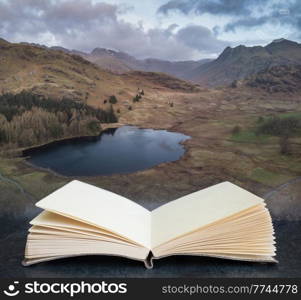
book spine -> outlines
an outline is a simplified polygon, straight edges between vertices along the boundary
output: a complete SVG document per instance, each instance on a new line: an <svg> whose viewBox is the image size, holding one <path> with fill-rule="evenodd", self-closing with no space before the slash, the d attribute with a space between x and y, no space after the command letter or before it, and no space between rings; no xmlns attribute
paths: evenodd
<svg viewBox="0 0 301 300"><path fill-rule="evenodd" d="M144 261L145 267L148 269L152 269L153 267L153 259L154 257L152 252L150 251L148 256L147 257Z"/></svg>

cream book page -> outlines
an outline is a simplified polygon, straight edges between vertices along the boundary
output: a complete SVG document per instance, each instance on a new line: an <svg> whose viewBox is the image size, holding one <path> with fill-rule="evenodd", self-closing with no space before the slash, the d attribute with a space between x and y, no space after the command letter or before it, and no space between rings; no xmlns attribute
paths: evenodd
<svg viewBox="0 0 301 300"><path fill-rule="evenodd" d="M124 197L91 185L78 181L73 181L41 200L35 205L45 210L52 212L99 227L125 237L149 249L151 241L151 215L150 211Z"/></svg>
<svg viewBox="0 0 301 300"><path fill-rule="evenodd" d="M92 232L98 235L108 235L125 240L127 239L122 236L112 232L108 230L101 229L98 227L69 218L68 218L45 210L41 213L30 222L31 225L36 226L40 226L48 228L58 229L62 229L66 231L71 230L76 230L80 232Z"/></svg>
<svg viewBox="0 0 301 300"><path fill-rule="evenodd" d="M170 240L199 229L201 227L234 214L263 202L263 200L255 195L229 182L224 182L194 193L193 193L170 202L152 211L152 227L151 229L152 239L151 243L152 249Z"/></svg>

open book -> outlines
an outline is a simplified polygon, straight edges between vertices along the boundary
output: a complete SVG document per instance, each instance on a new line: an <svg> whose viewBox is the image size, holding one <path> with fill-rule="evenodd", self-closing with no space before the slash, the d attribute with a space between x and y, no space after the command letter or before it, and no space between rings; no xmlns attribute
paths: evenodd
<svg viewBox="0 0 301 300"><path fill-rule="evenodd" d="M224 182L180 198L151 211L124 197L79 181L73 181L40 201L36 205L45 210L29 223L33 226L29 230L23 264L27 266L32 264L66 257L84 255L115 255L143 261L147 268L151 268L155 259L172 255L197 255L249 261L268 262L275 262L274 232L270 215L262 199L247 191L229 182Z"/></svg>

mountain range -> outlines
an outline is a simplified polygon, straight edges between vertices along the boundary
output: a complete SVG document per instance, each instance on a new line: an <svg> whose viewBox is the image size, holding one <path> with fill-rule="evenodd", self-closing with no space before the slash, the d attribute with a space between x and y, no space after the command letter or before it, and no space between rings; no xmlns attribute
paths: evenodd
<svg viewBox="0 0 301 300"><path fill-rule="evenodd" d="M106 70L87 60L78 52L66 50L58 47L48 48L44 46L22 43L10 43L0 38L0 94L10 93L17 94L24 90L39 95L46 97L52 97L56 99L68 98L77 101L81 101L95 103L99 106L107 98L114 94L118 95L118 99L132 99L137 93L137 88L142 87L145 89L166 90L193 91L196 87L195 85L163 73L153 73L149 72L146 74L140 71L132 71L125 74L119 74Z"/></svg>
<svg viewBox="0 0 301 300"><path fill-rule="evenodd" d="M52 47L51 49L63 51L79 55L105 69L115 73L123 73L134 70L150 72L161 72L208 87L213 87L227 85L231 84L235 80L240 80L274 66L294 64L301 64L301 44L296 42L284 39L278 39L265 46L260 46L248 47L241 45L233 48L227 47L216 60L208 59L204 59L196 61L168 61L151 58L140 60L124 52L101 48L96 48L90 53L86 53L74 50L70 50L60 47Z"/></svg>
<svg viewBox="0 0 301 300"><path fill-rule="evenodd" d="M213 87L227 85L231 84L235 80L240 80L274 66L296 64L301 64L301 44L284 39L279 39L274 41L266 46L260 46L248 47L241 45L233 48L227 47L216 60L205 59L197 61L169 61L150 58L142 60L137 59L127 53L103 48L96 48L90 54L72 50L71 52L79 55L105 69L117 73L122 73L135 70L150 72L161 72L208 87ZM59 47L53 47L53 49L69 52L69 50Z"/></svg>
<svg viewBox="0 0 301 300"><path fill-rule="evenodd" d="M158 72L167 74L190 82L205 87L227 86L236 81L245 79L253 75L276 66L291 65L301 65L301 44L296 42L284 39L278 39L265 46L259 46L249 47L241 45L233 48L228 47L219 55L217 59L204 59L196 61L170 61L151 58L145 59L138 59L125 52L102 48L96 48L90 53L75 50L71 50L61 47L48 47L36 44L20 43L20 45L35 47L50 51L62 52L73 55L79 56L90 62L111 73L120 75L129 72L137 71L148 72Z"/></svg>
<svg viewBox="0 0 301 300"><path fill-rule="evenodd" d="M250 47L243 46L241 45L234 48L227 47L216 60L207 63L192 71L188 79L192 80L206 86L212 87L228 85L234 81L243 79L269 68L276 66L287 65L297 65L301 64L301 44L284 39L278 39L264 47L260 46Z"/></svg>
<svg viewBox="0 0 301 300"><path fill-rule="evenodd" d="M97 48L92 51L90 55L84 55L86 59L90 61L95 63L100 66L116 72L124 72L132 70L144 71L149 72L160 72L165 73L184 79L188 79L190 73L195 69L210 61L209 59L205 59L197 61L170 61L151 58L140 60L126 53L102 48Z"/></svg>
<svg viewBox="0 0 301 300"><path fill-rule="evenodd" d="M171 61L152 58L142 59L138 59L128 53L104 48L96 48L89 53L81 51L73 50L58 46L46 47L48 46L32 43L23 43L25 45L30 45L47 49L62 51L66 53L79 55L91 62L106 70L119 74L131 71L159 72L168 74L185 80L189 80L190 75L193 71L195 69L206 63L211 61L211 59L203 59L196 61L192 60L182 61Z"/></svg>

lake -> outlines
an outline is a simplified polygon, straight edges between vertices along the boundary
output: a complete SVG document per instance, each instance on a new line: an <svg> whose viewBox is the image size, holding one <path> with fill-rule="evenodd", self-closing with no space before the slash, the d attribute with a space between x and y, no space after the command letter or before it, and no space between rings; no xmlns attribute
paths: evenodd
<svg viewBox="0 0 301 300"><path fill-rule="evenodd" d="M28 156L27 161L37 167L48 169L65 176L88 176L107 175L129 173L150 168L159 164L178 160L183 155L185 151L184 147L181 143L190 137L180 133L170 132L164 130L142 129L132 126L124 126L117 129L108 129L104 131L98 137L78 138L60 141L48 144L44 146L27 150L23 152L23 156Z"/></svg>

